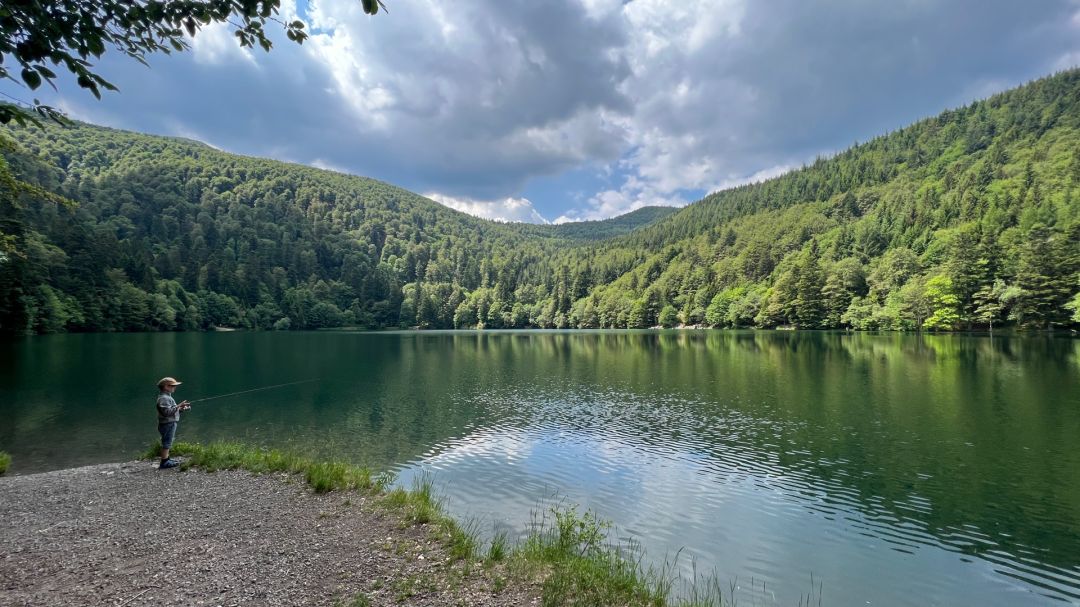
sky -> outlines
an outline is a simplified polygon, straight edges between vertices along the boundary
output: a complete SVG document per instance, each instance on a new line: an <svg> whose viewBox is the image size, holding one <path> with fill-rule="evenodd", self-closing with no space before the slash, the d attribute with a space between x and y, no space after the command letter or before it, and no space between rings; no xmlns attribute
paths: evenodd
<svg viewBox="0 0 1080 607"><path fill-rule="evenodd" d="M267 26L276 41L272 52L240 48L227 25L206 27L193 38L189 52L148 56L149 68L111 49L96 64L95 70L120 88L97 100L67 78L32 92L6 81L0 91L13 97L56 105L73 118L116 128L195 139L229 152L294 162L378 179L420 193L448 206L485 218L539 223L605 219L648 205L682 206L724 188L769 178L919 120L1080 64L1080 0L461 0L384 0L388 12L365 16L359 0L282 0L281 18L304 20L311 37L301 46L285 40L284 32Z"/></svg>

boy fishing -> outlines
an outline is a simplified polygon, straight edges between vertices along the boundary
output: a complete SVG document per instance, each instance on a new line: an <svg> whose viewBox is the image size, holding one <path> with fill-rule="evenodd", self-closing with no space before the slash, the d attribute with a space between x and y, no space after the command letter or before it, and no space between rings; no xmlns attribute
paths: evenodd
<svg viewBox="0 0 1080 607"><path fill-rule="evenodd" d="M169 452L173 442L181 411L185 411L191 408L190 402L185 400L177 404L172 395L178 386L182 383L171 377L165 377L158 382L159 394L156 403L158 415L158 429L161 436L161 444L159 469L166 469L178 466L179 462L169 457Z"/></svg>

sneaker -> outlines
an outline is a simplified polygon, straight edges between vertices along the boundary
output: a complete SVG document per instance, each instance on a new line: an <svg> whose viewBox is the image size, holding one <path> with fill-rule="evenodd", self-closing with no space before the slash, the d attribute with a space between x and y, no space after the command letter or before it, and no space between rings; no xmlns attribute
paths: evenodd
<svg viewBox="0 0 1080 607"><path fill-rule="evenodd" d="M159 469L164 469L176 467L180 465L180 462L171 458L164 461L159 464Z"/></svg>

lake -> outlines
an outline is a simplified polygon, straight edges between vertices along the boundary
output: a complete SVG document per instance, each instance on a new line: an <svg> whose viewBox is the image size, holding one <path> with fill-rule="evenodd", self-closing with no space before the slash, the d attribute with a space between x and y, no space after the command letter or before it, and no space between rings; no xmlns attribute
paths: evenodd
<svg viewBox="0 0 1080 607"><path fill-rule="evenodd" d="M340 332L103 334L43 336L0 343L0 448L12 454L14 474L130 459L156 439L155 382L167 374L183 380L176 399L195 399L273 385L316 380L196 403L180 424L177 440L231 440L292 449L397 472L406 487L417 474L432 474L453 515L474 518L487 535L500 528L522 533L535 511L553 503L578 504L615 523L614 537L640 540L653 564L674 561L683 575L713 574L749 605L794 605L812 589L825 605L1080 605L1080 339L1044 337L709 331L518 331L514 332Z"/></svg>

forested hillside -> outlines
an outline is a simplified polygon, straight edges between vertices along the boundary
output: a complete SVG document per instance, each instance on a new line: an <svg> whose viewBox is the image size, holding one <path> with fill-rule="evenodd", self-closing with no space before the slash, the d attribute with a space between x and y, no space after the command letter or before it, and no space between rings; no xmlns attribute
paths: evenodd
<svg viewBox="0 0 1080 607"><path fill-rule="evenodd" d="M191 330L222 326L259 328L382 327L640 327L685 324L708 326L952 330L1008 325L1037 329L1077 326L1080 315L1080 71L1069 71L916 124L770 181L716 193L679 211L645 210L615 220L558 226L507 225L476 219L378 181L293 165L226 154L195 142L140 135L85 125L6 130L18 148L4 153L16 176L79 202L73 209L13 193L1 182L0 230L14 238L14 252L0 263L0 329L9 332L49 332L69 330Z"/></svg>
<svg viewBox="0 0 1080 607"><path fill-rule="evenodd" d="M573 222L554 225L537 225L533 226L538 235L552 235L564 238L594 241L627 234L641 227L652 224L678 211L673 207L662 207L655 206L641 208L617 217L601 221L591 221Z"/></svg>

